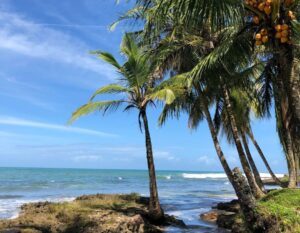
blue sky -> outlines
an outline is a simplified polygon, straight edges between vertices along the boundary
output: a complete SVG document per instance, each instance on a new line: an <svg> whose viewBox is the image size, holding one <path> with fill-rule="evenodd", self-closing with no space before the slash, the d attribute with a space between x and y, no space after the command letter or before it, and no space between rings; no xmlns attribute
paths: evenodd
<svg viewBox="0 0 300 233"><path fill-rule="evenodd" d="M113 69L91 55L89 51L98 49L108 51L122 59L118 54L119 46L124 31L130 29L129 25L120 25L113 33L108 30L108 25L130 6L123 1L117 6L114 0L60 0L1 0L0 5L0 166L25 167L57 167L146 169L144 136L139 131L136 112L125 113L119 112L103 117L97 114L81 119L72 126L67 128L66 123L72 111L87 101L89 96L100 86L115 81L117 76ZM179 120L170 120L162 129L156 125L160 109L152 109L149 113L157 169L178 170L222 171L213 146L206 123L201 124L197 131L192 131L187 128L186 115ZM276 172L286 172L286 165L276 132L274 119L253 122L254 132L272 166ZM222 140L223 149L232 167L239 165L235 149ZM266 171L254 148L252 147L253 155L261 171Z"/></svg>

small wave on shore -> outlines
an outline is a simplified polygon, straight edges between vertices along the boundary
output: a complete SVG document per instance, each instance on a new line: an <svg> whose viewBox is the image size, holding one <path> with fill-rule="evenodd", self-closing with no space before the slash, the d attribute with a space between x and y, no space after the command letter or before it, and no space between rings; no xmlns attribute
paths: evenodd
<svg viewBox="0 0 300 233"><path fill-rule="evenodd" d="M273 177L268 173L260 173L260 175L263 180L266 179L270 179ZM286 175L283 174L275 174L277 178L282 178Z"/></svg>
<svg viewBox="0 0 300 233"><path fill-rule="evenodd" d="M0 195L0 199L16 199L24 197L21 195Z"/></svg>
<svg viewBox="0 0 300 233"><path fill-rule="evenodd" d="M173 176L169 175L164 177L168 180L172 179L172 177Z"/></svg>
<svg viewBox="0 0 300 233"><path fill-rule="evenodd" d="M76 199L74 198L76 197L71 197L51 198L31 199L22 198L18 198L16 197L17 195L1 195L3 196L7 196L7 197L6 199L0 200L0 219L5 219L5 218L9 219L13 219L18 217L20 211L20 207L24 204L31 203L42 202L46 201L53 202L70 202ZM10 198L8 198L8 196L10 196ZM19 196L22 197L24 196Z"/></svg>
<svg viewBox="0 0 300 233"><path fill-rule="evenodd" d="M201 173L196 174L184 173L182 175L183 178L188 179L227 179L227 178L226 174L222 173L207 173L199 174Z"/></svg>
<svg viewBox="0 0 300 233"><path fill-rule="evenodd" d="M183 173L182 176L185 179L227 179L227 175L224 173ZM264 180L265 179L269 179L273 177L268 173L260 173L261 178ZM279 178L282 178L286 175L282 174L277 174L275 175Z"/></svg>

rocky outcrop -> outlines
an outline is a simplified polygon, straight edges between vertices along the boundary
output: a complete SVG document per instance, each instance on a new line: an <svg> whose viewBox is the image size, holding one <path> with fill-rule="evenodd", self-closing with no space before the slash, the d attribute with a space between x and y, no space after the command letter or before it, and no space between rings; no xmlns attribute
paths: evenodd
<svg viewBox="0 0 300 233"><path fill-rule="evenodd" d="M129 195L107 195L97 194L99 195L81 196L72 202L60 203L41 202L23 205L21 213L18 218L11 220L0 220L0 233L158 233L162 232L164 226L168 224L185 227L184 223L171 216L166 216L166 220L162 225L158 226L152 223L148 217L147 202L148 198L142 198L135 194Z"/></svg>
<svg viewBox="0 0 300 233"><path fill-rule="evenodd" d="M216 206L210 211L206 213L201 214L200 217L202 220L207 222L214 223L218 225L218 227L228 229L232 229L232 227L235 222L236 218L239 214L240 209L239 208L239 204L234 200L232 201L227 203L225 202L220 203Z"/></svg>

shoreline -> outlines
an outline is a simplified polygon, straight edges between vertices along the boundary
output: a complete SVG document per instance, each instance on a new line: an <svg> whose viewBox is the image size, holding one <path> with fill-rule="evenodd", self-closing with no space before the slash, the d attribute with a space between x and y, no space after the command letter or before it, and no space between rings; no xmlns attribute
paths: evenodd
<svg viewBox="0 0 300 233"><path fill-rule="evenodd" d="M265 197L257 200L255 210L259 215L262 221L264 221L270 228L264 233L283 233L300 232L300 217L299 212L300 204L300 189L290 189L287 188L283 189L279 189L268 192ZM242 214L240 205L237 199L227 202L219 203L209 211L198 216L204 221L215 224L220 228L223 228L233 233L242 233L247 232L247 225Z"/></svg>
<svg viewBox="0 0 300 233"><path fill-rule="evenodd" d="M73 233L77 232L83 233L100 232L115 233L124 232L147 233L159 233L164 232L164 227L169 226L175 226L181 228L185 227L184 222L173 216L166 215L165 220L159 223L153 222L148 216L148 207L149 198L140 196L134 193L129 195L121 194L100 194L79 196L72 201L56 202L38 202L25 204L21 206L21 210L17 217L12 219L4 219L0 220L0 232L29 233L42 233L46 232L57 233ZM81 229L80 232L76 230Z"/></svg>

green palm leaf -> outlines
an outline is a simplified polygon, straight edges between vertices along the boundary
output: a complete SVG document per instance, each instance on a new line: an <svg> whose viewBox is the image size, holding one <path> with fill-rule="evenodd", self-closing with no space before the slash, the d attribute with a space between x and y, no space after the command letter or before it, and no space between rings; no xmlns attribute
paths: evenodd
<svg viewBox="0 0 300 233"><path fill-rule="evenodd" d="M129 93L131 91L130 88L124 87L118 84L112 84L102 87L95 92L90 99L91 101L97 96L103 94L112 94L125 93Z"/></svg>
<svg viewBox="0 0 300 233"><path fill-rule="evenodd" d="M93 51L90 53L97 55L99 58L108 63L119 70L121 69L121 67L114 57L114 56L109 53L100 51Z"/></svg>
<svg viewBox="0 0 300 233"><path fill-rule="evenodd" d="M163 101L167 104L171 104L176 98L174 91L168 88L166 88L155 92L150 95L149 96L150 99L154 100L158 100Z"/></svg>
<svg viewBox="0 0 300 233"><path fill-rule="evenodd" d="M79 118L83 116L88 115L96 111L101 111L104 113L106 113L108 111L113 111L118 109L125 101L123 100L117 100L113 101L106 101L90 102L82 106L75 111L68 122L70 124L77 120Z"/></svg>

